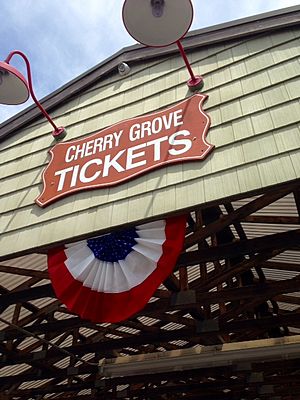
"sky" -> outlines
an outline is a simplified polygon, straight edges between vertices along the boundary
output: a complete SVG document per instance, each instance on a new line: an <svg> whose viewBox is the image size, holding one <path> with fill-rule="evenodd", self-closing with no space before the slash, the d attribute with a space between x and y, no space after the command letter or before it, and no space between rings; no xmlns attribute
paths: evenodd
<svg viewBox="0 0 300 400"><path fill-rule="evenodd" d="M123 26L121 15L123 0L2 0L0 16L0 61L4 60L11 50L20 50L25 53L31 64L33 84L36 97L40 99L57 89L71 80L112 55L124 47L135 43ZM194 9L194 18L191 30L202 28L273 10L300 4L300 0L192 0ZM0 123L21 111L33 102L29 99L25 104L17 106L0 105ZM19 69L26 77L26 71L24 63L18 56L14 56L9 64Z"/></svg>

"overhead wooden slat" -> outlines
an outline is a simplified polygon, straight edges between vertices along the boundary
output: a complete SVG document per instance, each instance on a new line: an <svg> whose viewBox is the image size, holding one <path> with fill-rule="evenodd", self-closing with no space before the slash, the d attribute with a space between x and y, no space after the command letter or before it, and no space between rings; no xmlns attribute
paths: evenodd
<svg viewBox="0 0 300 400"><path fill-rule="evenodd" d="M46 271L32 270L24 268L14 267L0 264L0 272L2 272L16 275L29 276L35 277L43 279L47 279L48 277L48 272Z"/></svg>
<svg viewBox="0 0 300 400"><path fill-rule="evenodd" d="M299 225L300 222L299 217L290 217L274 216L264 215L266 216L260 215L251 215L241 219L242 222L268 224L284 224L291 225L296 224L294 225Z"/></svg>

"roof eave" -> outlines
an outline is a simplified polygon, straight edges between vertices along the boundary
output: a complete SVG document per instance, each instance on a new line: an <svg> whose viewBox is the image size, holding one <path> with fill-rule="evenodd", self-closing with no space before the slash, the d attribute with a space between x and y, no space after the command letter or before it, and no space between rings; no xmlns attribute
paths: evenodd
<svg viewBox="0 0 300 400"><path fill-rule="evenodd" d="M283 9L257 15L197 30L189 33L183 40L184 46L186 50L202 47L230 40L238 39L246 36L259 34L270 31L285 28L299 24L300 20L300 6L294 6ZM131 46L125 47L113 55L45 97L41 101L45 109L49 111L57 107L67 100L90 87L97 81L113 71L121 62L134 63L169 55L178 51L176 45L160 48L146 47L138 44ZM33 104L19 113L4 122L0 126L0 141L12 135L20 128L32 122L41 116L39 109Z"/></svg>

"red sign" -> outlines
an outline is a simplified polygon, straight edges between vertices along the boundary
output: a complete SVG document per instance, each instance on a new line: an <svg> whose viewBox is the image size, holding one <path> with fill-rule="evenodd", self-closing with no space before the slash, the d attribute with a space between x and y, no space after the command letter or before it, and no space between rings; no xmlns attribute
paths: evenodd
<svg viewBox="0 0 300 400"><path fill-rule="evenodd" d="M202 106L207 96L202 94L197 94L176 105L159 112L122 121L99 132L84 138L56 144L50 151L52 158L43 173L44 189L36 201L39 206L43 207L69 194L88 189L113 186L165 165L186 161L204 159L214 147L206 142L206 135L210 125L210 118L202 111Z"/></svg>

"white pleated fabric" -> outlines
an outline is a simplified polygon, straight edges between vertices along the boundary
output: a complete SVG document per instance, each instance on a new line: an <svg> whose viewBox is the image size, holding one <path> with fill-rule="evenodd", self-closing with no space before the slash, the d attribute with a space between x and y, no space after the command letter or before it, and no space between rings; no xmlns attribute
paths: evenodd
<svg viewBox="0 0 300 400"><path fill-rule="evenodd" d="M159 286L172 272L182 248L185 235L186 216L179 216L109 233L109 234L87 239L73 244L69 244L52 249L48 253L48 272L56 295L70 311L79 315L83 318L96 322L117 322L132 316L144 307Z"/></svg>
<svg viewBox="0 0 300 400"><path fill-rule="evenodd" d="M132 247L132 251L127 255L125 259L114 262L103 261L95 257L94 253L87 245L86 240L71 244L65 246L66 259L65 264L73 278L81 282L84 286L99 292L110 293L117 293L129 290L143 282L155 269L162 254L162 246L166 239L165 230L165 220L161 220L141 225L136 227L138 237L134 240L138 243Z"/></svg>

